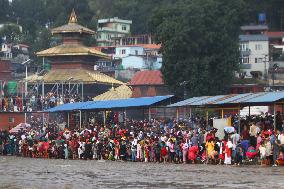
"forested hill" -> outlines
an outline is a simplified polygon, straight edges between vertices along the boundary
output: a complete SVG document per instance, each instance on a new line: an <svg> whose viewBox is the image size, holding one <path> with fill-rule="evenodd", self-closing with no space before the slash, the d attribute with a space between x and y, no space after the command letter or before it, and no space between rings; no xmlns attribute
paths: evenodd
<svg viewBox="0 0 284 189"><path fill-rule="evenodd" d="M177 3L189 1L190 0L0 0L0 23L11 22L18 23L23 26L26 35L22 40L32 43L41 32L40 32L46 25L53 27L66 23L68 17L72 9L75 8L79 18L80 23L93 29L96 29L96 22L98 18L114 17L115 16L120 18L133 20L132 33L136 34L149 32L148 24L154 12ZM243 0L246 4L246 10L247 14L245 22L249 23L256 22L258 13L263 12L267 13L268 24L272 30L281 30L281 19L282 21L282 30L284 23L284 0Z"/></svg>

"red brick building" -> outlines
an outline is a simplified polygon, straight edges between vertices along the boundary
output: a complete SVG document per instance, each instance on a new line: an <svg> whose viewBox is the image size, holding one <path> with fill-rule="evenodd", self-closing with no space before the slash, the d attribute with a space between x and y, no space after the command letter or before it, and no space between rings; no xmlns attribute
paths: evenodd
<svg viewBox="0 0 284 189"><path fill-rule="evenodd" d="M11 64L9 60L1 59L0 60L0 81L8 81L12 79L11 70Z"/></svg>
<svg viewBox="0 0 284 189"><path fill-rule="evenodd" d="M24 113L20 112L1 112L0 117L0 129L7 130L9 130L14 127L21 123L24 123L25 121L25 117Z"/></svg>
<svg viewBox="0 0 284 189"><path fill-rule="evenodd" d="M161 72L158 70L148 70L146 71L140 71L135 74L131 80L128 85L131 86L132 90L132 97L137 98L137 97L156 96L161 96L170 94L169 90L168 89L165 85L163 80Z"/></svg>

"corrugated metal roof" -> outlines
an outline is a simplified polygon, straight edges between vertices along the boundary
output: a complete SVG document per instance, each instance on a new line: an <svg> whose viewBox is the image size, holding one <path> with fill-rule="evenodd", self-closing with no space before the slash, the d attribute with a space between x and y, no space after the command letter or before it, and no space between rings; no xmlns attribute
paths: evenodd
<svg viewBox="0 0 284 189"><path fill-rule="evenodd" d="M92 104L89 105L81 109L83 110L87 110L104 109L123 108L137 107L141 107L150 106L162 101L170 98L174 96L172 95L168 95L166 96L162 96L148 97L136 98L132 98L117 100L98 101L96 103Z"/></svg>
<svg viewBox="0 0 284 189"><path fill-rule="evenodd" d="M265 35L239 35L240 42L241 41L268 41L268 37Z"/></svg>
<svg viewBox="0 0 284 189"><path fill-rule="evenodd" d="M272 92L264 93L264 94L253 98L246 101L246 102L255 103L261 103L274 102L280 100L284 98L284 91L278 91L280 92L276 92L270 93Z"/></svg>
<svg viewBox="0 0 284 189"><path fill-rule="evenodd" d="M89 101L87 102L83 102L71 103L65 104L58 106L55 107L48 110L46 111L51 112L57 112L68 111L79 110L81 108L90 104L92 104L95 102L93 101Z"/></svg>
<svg viewBox="0 0 284 189"><path fill-rule="evenodd" d="M169 107L193 106L197 106L195 107L202 106L214 106L235 105L247 105L252 104L250 105L262 104L267 103L265 104L270 104L284 99L284 91L280 91L278 92L265 92L255 93L235 94L214 96L212 96L195 97L182 101L176 103L168 106Z"/></svg>
<svg viewBox="0 0 284 189"><path fill-rule="evenodd" d="M83 110L101 110L117 108L121 108L140 107L146 107L154 105L159 102L166 100L174 96L172 95L168 95L166 96L145 97L139 98L134 98L115 100L94 101L92 101L66 104L47 110L47 112L60 112L64 111Z"/></svg>
<svg viewBox="0 0 284 189"><path fill-rule="evenodd" d="M177 107L190 105L195 102L199 101L206 98L209 98L209 96L204 96L202 97L195 97L181 101L174 104L169 105L168 107Z"/></svg>

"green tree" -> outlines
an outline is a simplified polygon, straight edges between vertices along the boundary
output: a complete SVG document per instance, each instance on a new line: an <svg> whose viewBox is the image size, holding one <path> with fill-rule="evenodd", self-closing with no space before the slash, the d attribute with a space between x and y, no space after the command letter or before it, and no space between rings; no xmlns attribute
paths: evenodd
<svg viewBox="0 0 284 189"><path fill-rule="evenodd" d="M18 25L14 24L6 24L1 28L0 29L0 39L5 38L6 42L9 43L15 43L20 41L21 39L21 31Z"/></svg>
<svg viewBox="0 0 284 189"><path fill-rule="evenodd" d="M241 24L243 12L243 1L213 0L181 0L174 6L169 7L157 12L153 17L150 23L152 30L156 37L156 41L162 44L163 62L162 71L164 79L167 85L174 91L181 94L183 90L181 83L187 80L186 90L189 91L190 96L205 95L212 95L224 93L231 83L235 71L238 70L238 59L239 55L238 46L238 40L239 28Z"/></svg>

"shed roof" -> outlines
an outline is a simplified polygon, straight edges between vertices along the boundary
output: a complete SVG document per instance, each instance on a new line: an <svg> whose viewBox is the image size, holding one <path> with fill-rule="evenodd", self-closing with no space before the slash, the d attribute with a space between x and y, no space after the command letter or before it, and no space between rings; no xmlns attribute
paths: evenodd
<svg viewBox="0 0 284 189"><path fill-rule="evenodd" d="M148 107L169 99L173 97L173 95L168 95L166 96L159 96L149 97L133 98L114 100L93 101L92 101L76 103L72 103L66 104L47 110L47 112L61 112L65 111L84 110L99 110L116 109L120 109L138 107Z"/></svg>
<svg viewBox="0 0 284 189"><path fill-rule="evenodd" d="M180 107L184 106L201 107L208 107L229 106L233 106L260 105L264 105L264 104L268 105L284 100L284 91L280 91L276 92L264 92L256 93L234 94L226 95L210 96L194 97L186 100L175 103L176 104L169 105L169 107Z"/></svg>

